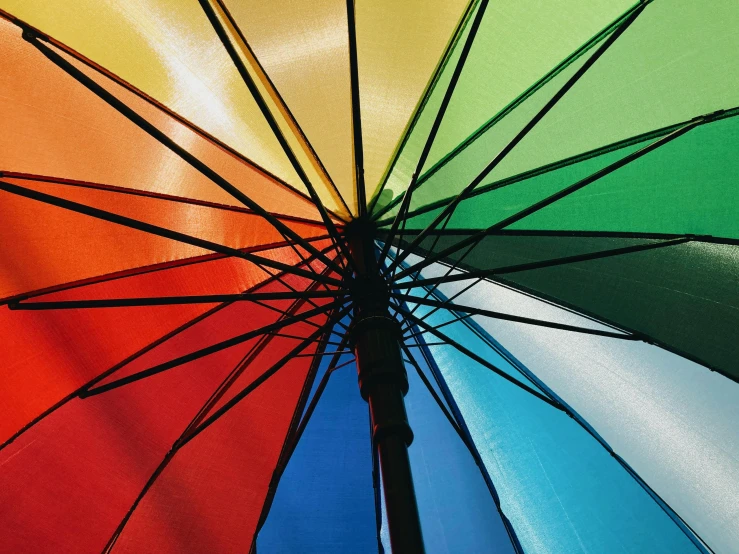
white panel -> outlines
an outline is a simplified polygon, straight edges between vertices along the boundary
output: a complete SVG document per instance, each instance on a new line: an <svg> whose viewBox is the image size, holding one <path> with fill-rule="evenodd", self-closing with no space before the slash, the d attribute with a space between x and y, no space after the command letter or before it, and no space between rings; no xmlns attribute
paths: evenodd
<svg viewBox="0 0 739 554"><path fill-rule="evenodd" d="M474 317L477 323L585 419L638 474L718 553L739 552L739 385L704 367L653 345L503 321L485 317ZM594 326L591 320L489 281L483 281L455 299L456 303L520 315L584 326ZM439 286L447 298L470 283L458 282ZM447 266L435 264L422 272L422 279L446 273ZM412 264L421 258L410 256L407 263Z"/></svg>

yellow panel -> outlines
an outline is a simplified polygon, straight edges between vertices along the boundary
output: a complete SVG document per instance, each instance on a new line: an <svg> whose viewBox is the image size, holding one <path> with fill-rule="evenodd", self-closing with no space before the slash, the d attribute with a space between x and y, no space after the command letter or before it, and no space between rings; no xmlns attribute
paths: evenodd
<svg viewBox="0 0 739 554"><path fill-rule="evenodd" d="M325 206L332 211L342 213L343 216L348 216L348 208L341 207L339 194L333 186L330 179L294 118L257 59L251 47L245 42L243 33L236 27L232 15L224 9L224 5L216 0L207 0L224 28L242 63L258 90L258 97L262 99L288 145L288 147Z"/></svg>
<svg viewBox="0 0 739 554"><path fill-rule="evenodd" d="M356 0L356 15L361 114L364 154L365 180L368 198L370 198L385 171L403 133L467 5L467 0Z"/></svg>
<svg viewBox="0 0 739 554"><path fill-rule="evenodd" d="M206 17L197 0L0 0L0 8L16 16L66 44L103 66L239 151L253 161L300 190L305 190Z"/></svg>
<svg viewBox="0 0 739 554"><path fill-rule="evenodd" d="M347 204L356 214L356 198L352 152L351 108L346 0L340 0L226 0L226 5L260 63L272 81L305 134Z"/></svg>

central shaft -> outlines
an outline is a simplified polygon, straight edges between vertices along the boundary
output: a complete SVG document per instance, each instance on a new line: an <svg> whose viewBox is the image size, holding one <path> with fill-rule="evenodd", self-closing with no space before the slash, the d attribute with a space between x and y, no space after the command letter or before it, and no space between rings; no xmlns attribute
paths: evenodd
<svg viewBox="0 0 739 554"><path fill-rule="evenodd" d="M357 274L352 284L352 294L355 306L355 316L351 335L357 363L360 393L369 404L372 423L373 443L379 457L390 539L393 552L415 554L424 552L423 542L408 453L408 448L414 437L407 420L404 397L408 390L408 382L400 346L401 335L400 326L389 310L389 289L378 268L374 243L376 229L373 224L355 220L347 229L350 250L357 269Z"/></svg>

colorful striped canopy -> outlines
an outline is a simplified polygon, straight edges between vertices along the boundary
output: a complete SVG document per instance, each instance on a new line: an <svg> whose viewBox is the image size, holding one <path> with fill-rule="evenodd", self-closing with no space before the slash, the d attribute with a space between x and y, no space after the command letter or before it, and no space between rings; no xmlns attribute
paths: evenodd
<svg viewBox="0 0 739 554"><path fill-rule="evenodd" d="M389 475L380 463L382 438L356 383L364 371L356 339L366 300L379 289L407 372L408 453L426 553L739 553L739 118L739 4L734 0L608 0L535 2L503 0L0 0L0 553L355 553L400 551L383 486ZM356 239L360 234L371 245L374 270L362 265Z"/></svg>

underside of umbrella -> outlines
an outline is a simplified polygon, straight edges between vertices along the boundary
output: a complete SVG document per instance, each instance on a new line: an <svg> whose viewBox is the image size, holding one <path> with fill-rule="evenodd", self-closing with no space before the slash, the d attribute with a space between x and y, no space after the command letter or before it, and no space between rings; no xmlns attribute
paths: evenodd
<svg viewBox="0 0 739 554"><path fill-rule="evenodd" d="M733 0L704 4L682 0L524 2L509 0L308 1L211 0L0 0L0 352L0 552L288 552L739 553L739 333L739 8Z"/></svg>

